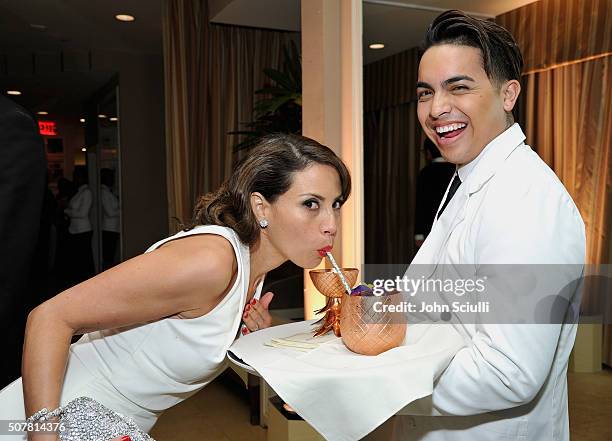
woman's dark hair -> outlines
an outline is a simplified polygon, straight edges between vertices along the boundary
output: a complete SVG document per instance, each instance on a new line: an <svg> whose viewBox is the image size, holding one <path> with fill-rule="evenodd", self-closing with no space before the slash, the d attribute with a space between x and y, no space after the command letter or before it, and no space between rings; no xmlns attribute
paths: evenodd
<svg viewBox="0 0 612 441"><path fill-rule="evenodd" d="M110 188L114 187L115 175L115 171L112 169L106 168L102 168L100 171L100 183Z"/></svg>
<svg viewBox="0 0 612 441"><path fill-rule="evenodd" d="M292 134L273 134L261 138L249 153L237 166L228 180L216 191L200 197L195 209L193 222L191 228L196 225L209 224L225 226L233 229L245 245L252 245L259 240L260 228L251 207L250 197L253 192L259 192L271 203L288 190L292 183L293 174L304 169L313 164L319 164L331 166L337 171L340 179L341 191L340 202L344 203L349 196L351 188L351 180L349 171L339 157L329 148L309 138Z"/></svg>
<svg viewBox="0 0 612 441"><path fill-rule="evenodd" d="M79 186L83 184L87 184L88 182L88 171L86 166L80 165L78 165L74 167L73 172L73 182L77 185Z"/></svg>
<svg viewBox="0 0 612 441"><path fill-rule="evenodd" d="M520 49L511 34L503 27L491 21L471 17L458 10L450 10L441 14L429 25L422 48L424 52L434 45L447 44L463 45L480 49L483 67L489 79L498 84L508 80L520 80L521 73L523 68L523 59Z"/></svg>

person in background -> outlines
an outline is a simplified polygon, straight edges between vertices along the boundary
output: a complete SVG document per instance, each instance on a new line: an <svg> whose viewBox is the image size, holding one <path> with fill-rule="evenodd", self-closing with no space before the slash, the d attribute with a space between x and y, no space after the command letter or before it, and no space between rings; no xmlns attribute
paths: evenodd
<svg viewBox="0 0 612 441"><path fill-rule="evenodd" d="M441 155L435 144L427 137L424 142L424 148L428 163L419 173L417 180L414 236L417 249L421 246L431 229L433 221L446 190L454 174L456 169L455 165L446 161Z"/></svg>
<svg viewBox="0 0 612 441"><path fill-rule="evenodd" d="M19 375L23 338L28 306L32 301L32 294L29 290L30 272L37 244L45 186L46 166L44 146L35 121L27 111L7 98L0 95L0 302L0 331L2 346L2 354L0 365L0 387L6 384Z"/></svg>
<svg viewBox="0 0 612 441"><path fill-rule="evenodd" d="M68 206L69 201L76 193L76 189L71 181L64 177L60 177L57 182L56 207L57 205L54 222L55 229L54 252L54 259L53 261L51 289L52 294L56 294L69 287L70 273L70 265L69 234L68 230L70 223L70 219L64 211Z"/></svg>
<svg viewBox="0 0 612 441"><path fill-rule="evenodd" d="M101 189L102 221L103 271L117 264L115 257L120 234L120 206L118 197L112 192L115 180L115 174L114 170L107 168L103 168L100 173Z"/></svg>
<svg viewBox="0 0 612 441"><path fill-rule="evenodd" d="M69 255L70 266L69 271L69 282L71 286L81 282L94 275L94 264L91 244L93 234L92 225L89 217L92 205L92 193L88 185L87 169L83 166L75 166L73 174L73 182L77 189L76 193L70 200L67 207L64 211L70 220L68 231Z"/></svg>

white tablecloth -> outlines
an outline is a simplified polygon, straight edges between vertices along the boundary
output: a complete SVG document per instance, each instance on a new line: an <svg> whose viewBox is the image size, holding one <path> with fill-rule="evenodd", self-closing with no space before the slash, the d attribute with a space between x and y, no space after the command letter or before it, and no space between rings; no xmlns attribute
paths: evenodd
<svg viewBox="0 0 612 441"><path fill-rule="evenodd" d="M281 338L305 332L311 328L312 320L268 328L242 337L231 346L230 351L255 369L285 402L292 406L300 416L316 429L326 439L332 441L354 441L362 438L414 400L431 394L435 380L450 362L457 351L464 346L464 342L450 324L409 325L404 345L376 356L365 356L356 354L347 349L340 339L334 339L308 352L264 346L273 338Z"/></svg>

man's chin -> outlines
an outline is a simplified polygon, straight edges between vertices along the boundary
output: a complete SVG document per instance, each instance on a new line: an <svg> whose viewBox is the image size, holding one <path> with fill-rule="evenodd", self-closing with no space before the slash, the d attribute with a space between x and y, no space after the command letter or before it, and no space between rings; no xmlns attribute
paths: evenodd
<svg viewBox="0 0 612 441"><path fill-rule="evenodd" d="M447 162L455 165L460 166L464 165L472 161L478 155L473 155L467 152L459 147L455 149L449 149L441 152L442 156Z"/></svg>
<svg viewBox="0 0 612 441"><path fill-rule="evenodd" d="M458 155L446 154L442 153L442 157L449 163L459 166L463 165L462 158Z"/></svg>

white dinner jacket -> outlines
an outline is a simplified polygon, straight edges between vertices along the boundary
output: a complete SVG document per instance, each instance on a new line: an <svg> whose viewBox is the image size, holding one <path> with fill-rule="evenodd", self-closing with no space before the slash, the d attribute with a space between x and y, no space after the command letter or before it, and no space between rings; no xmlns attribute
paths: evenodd
<svg viewBox="0 0 612 441"><path fill-rule="evenodd" d="M464 323L459 312L452 316L453 327L464 339L466 346L458 352L436 383L432 395L416 402L406 410L412 415L396 417L395 439L433 441L565 441L569 440L566 371L576 332L576 323L548 324L511 324ZM411 265L426 264L430 276L459 264L470 265L477 276L489 264L577 264L567 267L566 281L579 279L585 257L585 231L582 219L569 194L552 170L524 143L525 137L518 124L514 124L491 142L480 154L475 165L433 227ZM511 289L513 279L497 285L507 290L504 294L510 308L513 302L520 301L521 291ZM499 274L485 274L492 281L502 281L515 275Z"/></svg>

